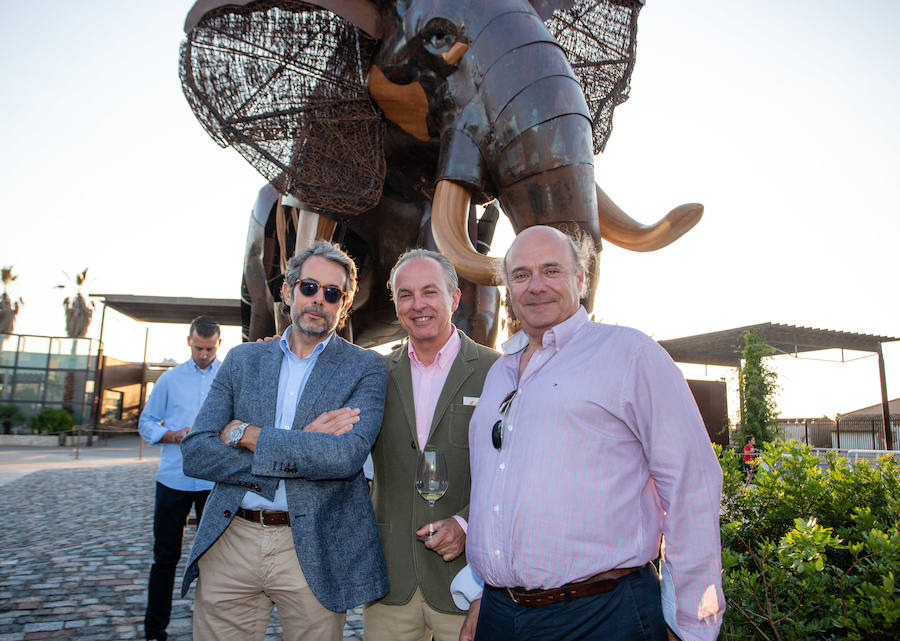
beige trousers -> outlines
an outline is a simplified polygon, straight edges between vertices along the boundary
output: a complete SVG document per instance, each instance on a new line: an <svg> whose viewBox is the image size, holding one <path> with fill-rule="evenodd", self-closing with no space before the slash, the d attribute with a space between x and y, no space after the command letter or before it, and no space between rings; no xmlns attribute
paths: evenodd
<svg viewBox="0 0 900 641"><path fill-rule="evenodd" d="M434 632L433 641L458 641L465 614L447 614L433 609L426 603L418 587L409 602L402 605L388 605L375 601L364 606L364 641L430 641Z"/></svg>
<svg viewBox="0 0 900 641"><path fill-rule="evenodd" d="M273 607L277 607L285 641L342 641L346 612L335 613L322 606L313 594L300 568L289 526L265 526L236 517L221 536L198 560L200 573L194 602L193 641L263 641Z"/></svg>

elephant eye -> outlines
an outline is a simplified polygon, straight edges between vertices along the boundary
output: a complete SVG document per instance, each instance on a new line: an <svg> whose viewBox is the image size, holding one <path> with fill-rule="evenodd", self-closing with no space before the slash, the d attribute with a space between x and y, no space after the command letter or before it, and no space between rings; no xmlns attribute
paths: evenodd
<svg viewBox="0 0 900 641"><path fill-rule="evenodd" d="M458 32L456 25L446 19L436 18L429 21L421 33L425 48L431 53L435 55L439 55L450 49L457 40Z"/></svg>

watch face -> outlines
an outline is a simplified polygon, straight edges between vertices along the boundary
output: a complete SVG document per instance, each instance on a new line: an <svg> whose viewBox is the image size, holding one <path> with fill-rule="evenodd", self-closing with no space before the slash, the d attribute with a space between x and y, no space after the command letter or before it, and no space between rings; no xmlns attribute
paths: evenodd
<svg viewBox="0 0 900 641"><path fill-rule="evenodd" d="M240 440L243 434L244 430L242 426L238 426L231 431L229 438L229 443L236 446Z"/></svg>

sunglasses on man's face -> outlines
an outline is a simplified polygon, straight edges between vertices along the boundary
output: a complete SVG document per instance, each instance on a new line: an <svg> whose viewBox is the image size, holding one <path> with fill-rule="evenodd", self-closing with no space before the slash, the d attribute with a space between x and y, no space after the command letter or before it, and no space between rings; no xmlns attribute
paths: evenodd
<svg viewBox="0 0 900 641"><path fill-rule="evenodd" d="M315 296L321 286L323 290L323 297L326 302L333 304L339 302L347 293L336 286L322 286L314 280L308 279L304 279L298 285L300 292L306 297L311 297Z"/></svg>
<svg viewBox="0 0 900 641"><path fill-rule="evenodd" d="M491 433L492 444L495 449L499 451L502 446L503 423L507 417L511 407L512 402L518 390L514 389L500 402L499 410L501 417L493 426Z"/></svg>

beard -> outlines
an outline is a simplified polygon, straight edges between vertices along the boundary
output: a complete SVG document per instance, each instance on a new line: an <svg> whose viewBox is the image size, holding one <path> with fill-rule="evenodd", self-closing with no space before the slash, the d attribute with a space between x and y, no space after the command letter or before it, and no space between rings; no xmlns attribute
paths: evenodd
<svg viewBox="0 0 900 641"><path fill-rule="evenodd" d="M308 336L315 338L323 338L335 330L337 325L337 317L330 314L322 308L316 305L307 305L302 307L299 311L292 313L291 318L293 326L299 331ZM307 313L313 313L321 318L303 317Z"/></svg>

